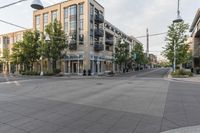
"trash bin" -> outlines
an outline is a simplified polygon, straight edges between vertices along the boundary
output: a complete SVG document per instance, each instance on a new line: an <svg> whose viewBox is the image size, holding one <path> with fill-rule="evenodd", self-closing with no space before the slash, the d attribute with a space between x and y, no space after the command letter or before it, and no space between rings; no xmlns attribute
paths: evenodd
<svg viewBox="0 0 200 133"><path fill-rule="evenodd" d="M86 70L83 70L83 76L86 76Z"/></svg>
<svg viewBox="0 0 200 133"><path fill-rule="evenodd" d="M91 70L89 68L88 72L88 76L91 76Z"/></svg>

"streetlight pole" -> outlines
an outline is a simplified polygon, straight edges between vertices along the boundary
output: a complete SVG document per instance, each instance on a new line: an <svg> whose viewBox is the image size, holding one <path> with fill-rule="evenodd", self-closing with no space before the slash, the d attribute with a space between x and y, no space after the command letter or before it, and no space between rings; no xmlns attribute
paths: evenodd
<svg viewBox="0 0 200 133"><path fill-rule="evenodd" d="M176 70L176 46L174 41L174 55L173 68L174 73Z"/></svg>
<svg viewBox="0 0 200 133"><path fill-rule="evenodd" d="M180 0L178 0L177 14L177 17L174 21L173 19L173 24L175 23L179 23L184 21L183 20L180 15L180 8L179 10L180 6ZM174 47L174 55L173 68L174 73L176 70L176 45L175 41L173 41L174 45L173 43Z"/></svg>

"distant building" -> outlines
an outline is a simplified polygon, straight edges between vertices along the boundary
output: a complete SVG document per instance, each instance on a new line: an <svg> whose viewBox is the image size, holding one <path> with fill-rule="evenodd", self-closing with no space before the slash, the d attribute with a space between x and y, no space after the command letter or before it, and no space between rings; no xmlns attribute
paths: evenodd
<svg viewBox="0 0 200 133"><path fill-rule="evenodd" d="M7 72L11 73L9 72L13 69L15 69L14 65L13 67L11 62L9 62L9 68L6 68L8 67L4 64L6 64L3 58L4 54L3 51L4 53L4 49L8 49L10 53L11 54L12 54L12 50L13 44L19 41L23 40L23 33L26 31L24 30L20 30L22 31L13 32L5 34L0 35L0 59L2 63L0 65L0 72L5 71L3 72ZM30 28L29 30L31 30Z"/></svg>
<svg viewBox="0 0 200 133"><path fill-rule="evenodd" d="M196 14L192 24L190 28L190 32L192 32L191 36L192 38L192 54L193 58L192 62L192 66L195 73L199 73L200 71L200 10L199 8Z"/></svg>
<svg viewBox="0 0 200 133"><path fill-rule="evenodd" d="M149 54L149 63L151 68L153 68L157 67L158 61L157 60L157 56L153 54Z"/></svg>

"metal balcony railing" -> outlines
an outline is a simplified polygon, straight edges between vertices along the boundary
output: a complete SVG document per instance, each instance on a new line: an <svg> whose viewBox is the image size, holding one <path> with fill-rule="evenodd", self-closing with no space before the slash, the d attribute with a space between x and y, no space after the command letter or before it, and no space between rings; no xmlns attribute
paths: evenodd
<svg viewBox="0 0 200 133"><path fill-rule="evenodd" d="M104 32L103 29L95 29L95 36L99 37L103 37L104 36Z"/></svg>
<svg viewBox="0 0 200 133"><path fill-rule="evenodd" d="M77 50L77 45L76 41L70 41L69 45L69 49L72 50Z"/></svg>
<svg viewBox="0 0 200 133"><path fill-rule="evenodd" d="M105 44L108 45L113 45L114 43L113 39L106 39Z"/></svg>
<svg viewBox="0 0 200 133"><path fill-rule="evenodd" d="M95 43L94 46L94 50L97 51L102 51L104 48L103 44L99 43Z"/></svg>
<svg viewBox="0 0 200 133"><path fill-rule="evenodd" d="M104 16L101 14L96 14L95 17L95 22L100 23L104 23Z"/></svg>

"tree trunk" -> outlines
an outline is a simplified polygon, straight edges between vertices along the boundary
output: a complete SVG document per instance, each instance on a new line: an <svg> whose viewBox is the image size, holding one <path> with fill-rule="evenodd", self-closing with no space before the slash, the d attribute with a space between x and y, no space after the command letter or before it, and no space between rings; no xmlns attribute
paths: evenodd
<svg viewBox="0 0 200 133"><path fill-rule="evenodd" d="M57 60L55 59L53 59L53 71L57 70L56 69L56 64Z"/></svg>
<svg viewBox="0 0 200 133"><path fill-rule="evenodd" d="M52 59L48 58L48 70L47 68L48 72L52 72L51 60Z"/></svg>

